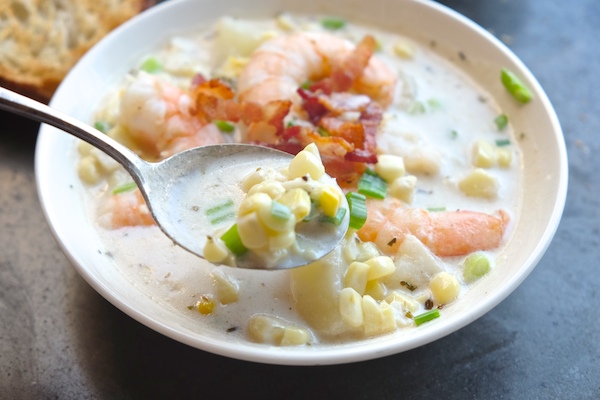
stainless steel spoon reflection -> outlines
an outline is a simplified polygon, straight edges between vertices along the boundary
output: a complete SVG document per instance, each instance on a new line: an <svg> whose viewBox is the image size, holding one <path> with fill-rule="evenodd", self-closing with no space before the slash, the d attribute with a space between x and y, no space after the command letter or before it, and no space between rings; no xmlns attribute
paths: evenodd
<svg viewBox="0 0 600 400"><path fill-rule="evenodd" d="M177 154L160 162L152 163L143 160L129 149L98 130L59 111L34 100L0 87L0 108L42 123L46 123L87 142L101 150L118 162L127 170L138 186L154 219L165 234L171 238L176 244L196 255L202 257L207 235L214 234L215 227L204 223L191 212L198 209L201 204L210 205L214 200L205 189L207 182L215 182L214 174L218 174L216 181L222 184L217 188L213 187L211 193L229 191L232 198L242 196L241 191L235 181L239 182L244 176L234 176L244 168L235 168L239 163L254 160L256 166L266 167L271 166L276 167L289 163L293 156L280 151L260 146L244 144L225 144L193 148ZM311 260L307 260L305 256L292 254L267 267L254 257L241 258L237 260L236 267L251 269L287 269L305 265L328 254L342 239L348 228L349 219L348 214L337 230L319 230L304 234L297 232L297 240L300 247L311 246ZM193 205L187 201L190 190L198 192ZM264 160L280 165L263 165Z"/></svg>

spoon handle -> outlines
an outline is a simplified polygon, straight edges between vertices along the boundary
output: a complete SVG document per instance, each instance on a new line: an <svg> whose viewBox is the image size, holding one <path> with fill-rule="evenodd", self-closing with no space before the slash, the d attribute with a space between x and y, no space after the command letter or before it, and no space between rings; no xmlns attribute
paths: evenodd
<svg viewBox="0 0 600 400"><path fill-rule="evenodd" d="M141 176L141 171L147 163L130 150L105 134L82 122L42 103L21 95L0 86L0 109L8 111L42 123L46 123L75 136L78 138L87 142L101 150L124 166L135 179Z"/></svg>

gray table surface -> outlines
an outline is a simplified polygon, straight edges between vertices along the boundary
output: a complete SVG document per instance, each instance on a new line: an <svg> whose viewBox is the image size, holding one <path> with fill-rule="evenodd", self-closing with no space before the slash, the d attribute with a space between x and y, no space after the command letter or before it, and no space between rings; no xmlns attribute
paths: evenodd
<svg viewBox="0 0 600 400"><path fill-rule="evenodd" d="M564 218L547 253L527 280L496 308L472 324L434 343L397 355L356 364L322 367L281 367L238 361L202 352L166 338L131 319L102 298L76 273L53 239L38 202L33 169L33 156L38 125L0 112L0 398L120 399L135 398L253 398L438 399L600 399L600 341L599 294L600 159L595 152L600 150L600 2L593 0L560 1L512 0L448 0L442 2L468 16L507 42L537 77L553 103L563 127L569 156L570 182Z"/></svg>

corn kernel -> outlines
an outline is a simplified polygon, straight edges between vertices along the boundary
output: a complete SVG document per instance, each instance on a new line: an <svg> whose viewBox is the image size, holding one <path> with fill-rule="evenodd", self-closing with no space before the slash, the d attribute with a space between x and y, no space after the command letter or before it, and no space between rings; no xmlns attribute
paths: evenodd
<svg viewBox="0 0 600 400"><path fill-rule="evenodd" d="M404 311L409 311L413 313L419 309L419 302L413 298L412 298L405 294L398 291L393 291L385 298L386 302L391 303L395 302L399 303Z"/></svg>
<svg viewBox="0 0 600 400"><path fill-rule="evenodd" d="M266 343L278 345L280 344L285 333L285 325L278 319L266 315L256 314L250 318L248 325L248 332L251 339L252 340L259 343Z"/></svg>
<svg viewBox="0 0 600 400"><path fill-rule="evenodd" d="M229 276L219 270L216 269L212 271L211 275L216 286L216 294L218 301L222 304L228 304L236 302L239 298L239 287L238 283Z"/></svg>
<svg viewBox="0 0 600 400"><path fill-rule="evenodd" d="M248 192L248 196L256 193L265 193L271 198L275 200L282 196L286 191L282 184L280 182L272 180L266 180L251 187Z"/></svg>
<svg viewBox="0 0 600 400"><path fill-rule="evenodd" d="M382 315L381 310L377 302L371 296L365 295L362 299L362 304L364 320L364 332L366 336L372 336L381 333L382 327Z"/></svg>
<svg viewBox="0 0 600 400"><path fill-rule="evenodd" d="M370 269L369 265L364 263L355 261L350 264L346 272L344 279L344 286L353 289L361 295L365 293L366 286L367 286L369 270Z"/></svg>
<svg viewBox="0 0 600 400"><path fill-rule="evenodd" d="M275 251L275 250L284 249L288 248L294 244L296 239L296 235L294 230L288 230L290 231L279 233L269 237L269 246L270 250Z"/></svg>
<svg viewBox="0 0 600 400"><path fill-rule="evenodd" d="M280 203L288 207L292 212L296 218L297 221L300 221L310 214L311 207L311 203L309 194L304 190L299 188L295 188L288 191L281 197L278 200Z"/></svg>
<svg viewBox="0 0 600 400"><path fill-rule="evenodd" d="M215 307L215 303L210 297L206 296L203 295L199 301L197 301L194 307L197 311L204 315L208 315L212 313L213 312Z"/></svg>
<svg viewBox="0 0 600 400"><path fill-rule="evenodd" d="M377 300L384 300L386 293L386 289L385 285L377 280L372 280L367 283L364 294L372 297Z"/></svg>
<svg viewBox="0 0 600 400"><path fill-rule="evenodd" d="M290 326L286 326L284 330L283 336L280 343L281 346L291 346L306 345L310 340L310 335L308 331L304 329Z"/></svg>
<svg viewBox="0 0 600 400"><path fill-rule="evenodd" d="M394 312L392 307L385 301L381 301L379 305L381 312L382 320L381 329L381 333L385 333L393 331L396 329L396 320Z"/></svg>
<svg viewBox="0 0 600 400"><path fill-rule="evenodd" d="M460 284L457 278L446 272L440 272L433 277L430 282L429 287L435 300L440 304L447 304L456 299L460 291Z"/></svg>
<svg viewBox="0 0 600 400"><path fill-rule="evenodd" d="M253 212L238 218L238 233L243 244L250 249L259 249L267 246L269 237L256 212Z"/></svg>
<svg viewBox="0 0 600 400"><path fill-rule="evenodd" d="M468 196L486 198L492 198L496 197L499 189L497 180L491 175L481 168L477 168L470 173L458 183L458 186L461 191Z"/></svg>
<svg viewBox="0 0 600 400"><path fill-rule="evenodd" d="M95 148L94 146L82 140L80 140L77 144L77 149L79 153L81 156L85 156L89 154L92 149Z"/></svg>
<svg viewBox="0 0 600 400"><path fill-rule="evenodd" d="M95 157L91 155L87 155L80 159L77 168L78 174L80 178L86 183L91 184L95 184L100 180L101 174Z"/></svg>
<svg viewBox="0 0 600 400"><path fill-rule="evenodd" d="M412 175L405 175L394 180L388 187L388 193L392 196L401 200L409 204L413 201L416 188L417 181L417 177Z"/></svg>
<svg viewBox="0 0 600 400"><path fill-rule="evenodd" d="M376 245L372 242L360 242L358 245L358 253L356 257L355 256L356 261L360 261L363 262L369 259L379 256L380 254L379 250Z"/></svg>
<svg viewBox="0 0 600 400"><path fill-rule="evenodd" d="M390 275L394 272L396 268L394 262L390 257L386 256L378 256L370 259L365 262L370 267L369 269L368 280L378 279L385 276Z"/></svg>
<svg viewBox="0 0 600 400"><path fill-rule="evenodd" d="M352 288L348 287L341 290L339 297L340 314L343 320L351 327L358 327L362 326L364 321L363 308L363 300L360 294Z"/></svg>
<svg viewBox="0 0 600 400"><path fill-rule="evenodd" d="M497 158L497 162L500 167L506 168L510 167L512 160L512 151L508 148L497 148L496 151Z"/></svg>
<svg viewBox="0 0 600 400"><path fill-rule="evenodd" d="M291 18L291 17L285 14L280 14L276 19L277 26L281 29L285 31L293 31L297 30L296 26L294 22Z"/></svg>
<svg viewBox="0 0 600 400"><path fill-rule="evenodd" d="M321 191L319 201L320 206L322 210L325 215L331 217L335 217L339 209L341 202L341 194L333 187L329 185L324 185Z"/></svg>
<svg viewBox="0 0 600 400"><path fill-rule="evenodd" d="M259 210L263 208L270 209L273 201L270 196L265 193L259 192L248 196L243 200L239 207L238 212L238 216L243 216Z"/></svg>
<svg viewBox="0 0 600 400"><path fill-rule="evenodd" d="M203 251L204 258L208 261L212 263L219 263L226 259L229 254L230 254L226 246L223 241L217 238L216 239L211 236L209 236L205 245Z"/></svg>
<svg viewBox="0 0 600 400"><path fill-rule="evenodd" d="M240 185L242 189L247 193L253 186L272 178L275 172L273 168L258 168L257 170L251 173L245 177L242 181Z"/></svg>
<svg viewBox="0 0 600 400"><path fill-rule="evenodd" d="M398 56L406 59L410 59L414 57L414 53L415 51L413 47L413 46L406 42L402 41L400 42L396 42L393 47L394 54Z"/></svg>
<svg viewBox="0 0 600 400"><path fill-rule="evenodd" d="M491 143L487 141L483 140L478 140L474 145L472 151L472 163L475 167L484 168L490 168L495 164L496 160L496 151L495 146Z"/></svg>
<svg viewBox="0 0 600 400"><path fill-rule="evenodd" d="M396 179L405 175L406 172L403 159L401 157L394 155L386 155L385 154L377 156L377 163L375 166L375 172L382 178L387 182L390 183Z"/></svg>
<svg viewBox="0 0 600 400"><path fill-rule="evenodd" d="M299 152L291 161L288 169L290 178L299 178L308 174L313 180L317 180L323 176L325 170L319 156L306 149Z"/></svg>

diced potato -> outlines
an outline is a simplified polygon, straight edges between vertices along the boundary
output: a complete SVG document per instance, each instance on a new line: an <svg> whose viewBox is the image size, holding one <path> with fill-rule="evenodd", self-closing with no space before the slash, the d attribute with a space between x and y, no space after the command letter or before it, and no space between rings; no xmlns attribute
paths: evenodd
<svg viewBox="0 0 600 400"><path fill-rule="evenodd" d="M375 172L382 178L387 182L390 183L396 179L405 175L406 172L403 159L399 156L382 154L383 155L378 155L378 160L375 166Z"/></svg>
<svg viewBox="0 0 600 400"><path fill-rule="evenodd" d="M381 333L385 333L393 331L396 329L396 318L392 307L385 301L381 301L379 305L381 312L382 319L381 328Z"/></svg>
<svg viewBox="0 0 600 400"><path fill-rule="evenodd" d="M268 245L269 237L256 212L253 212L238 218L238 233L243 244L250 249L259 249Z"/></svg>
<svg viewBox="0 0 600 400"><path fill-rule="evenodd" d="M253 27L250 23L229 17L223 17L217 23L217 30L214 47L217 53L215 56L217 65L221 64L228 56L241 56L246 57L250 56L255 49L262 43L262 38L263 32Z"/></svg>
<svg viewBox="0 0 600 400"><path fill-rule="evenodd" d="M262 314L255 314L250 319L248 325L248 332L251 340L260 343L264 343L277 345L281 344L286 328L284 322L277 318Z"/></svg>
<svg viewBox="0 0 600 400"><path fill-rule="evenodd" d="M406 290L406 287L401 285L401 282L405 282L420 290L427 288L430 280L434 275L443 270L443 262L437 257L418 239L412 235L407 235L398 249L395 261L396 268L394 273L382 279L382 281L388 288Z"/></svg>
<svg viewBox="0 0 600 400"><path fill-rule="evenodd" d="M226 274L221 270L215 269L211 273L214 283L216 287L216 292L217 300L222 304L228 304L236 302L239 298L239 284L230 276Z"/></svg>
<svg viewBox="0 0 600 400"><path fill-rule="evenodd" d="M510 166L512 162L512 157L513 157L511 149L507 148L497 148L496 150L497 162L500 167L506 168L510 167Z"/></svg>
<svg viewBox="0 0 600 400"><path fill-rule="evenodd" d="M473 145L472 154L472 165L479 168L491 168L496 162L496 147L491 143L485 140L479 140Z"/></svg>
<svg viewBox="0 0 600 400"><path fill-rule="evenodd" d="M460 284L457 278L447 272L443 271L435 275L431 280L429 287L436 302L440 304L447 304L456 299L460 291Z"/></svg>
<svg viewBox="0 0 600 400"><path fill-rule="evenodd" d="M373 280L381 278L390 275L395 271L396 267L393 260L387 256L378 256L368 260L365 262L369 267L368 280Z"/></svg>
<svg viewBox="0 0 600 400"><path fill-rule="evenodd" d="M409 204L413 201L416 188L417 181L417 177L410 175L405 175L394 180L388 187L388 193L392 196L401 200Z"/></svg>
<svg viewBox="0 0 600 400"><path fill-rule="evenodd" d="M290 31L288 32L294 31L298 29L295 23L292 18L288 15L284 14L280 14L280 15L276 17L276 22L278 27L283 30L286 31Z"/></svg>
<svg viewBox="0 0 600 400"><path fill-rule="evenodd" d="M466 177L459 181L458 186L461 191L466 195L471 197L494 198L498 195L499 186L496 178L481 168L477 168L469 173Z"/></svg>
<svg viewBox="0 0 600 400"><path fill-rule="evenodd" d="M432 149L426 148L420 148L416 147L412 153L404 156L403 158L406 170L412 174L436 175L440 169L440 160L441 158L438 152Z"/></svg>
<svg viewBox="0 0 600 400"><path fill-rule="evenodd" d="M203 251L204 258L208 261L212 263L219 263L225 260L230 254L226 246L221 239L215 238L209 236L205 245Z"/></svg>
<svg viewBox="0 0 600 400"><path fill-rule="evenodd" d="M367 284L370 267L368 264L360 262L352 262L349 266L344 278L344 287L351 288L358 292L360 295L364 295Z"/></svg>
<svg viewBox="0 0 600 400"><path fill-rule="evenodd" d="M344 321L350 326L354 328L362 326L364 322L363 308L362 303L363 303L362 296L355 290L350 287L348 287L341 290L339 300L340 313Z"/></svg>
<svg viewBox="0 0 600 400"><path fill-rule="evenodd" d="M297 221L300 221L310 214L311 207L311 203L309 194L304 190L299 188L295 188L286 192L283 196L278 199L279 202L287 206L292 212L296 218Z"/></svg>
<svg viewBox="0 0 600 400"><path fill-rule="evenodd" d="M106 154L100 150L96 148L92 148L88 154L95 156L98 164L103 171L109 173L119 168L121 164L116 161L111 157Z"/></svg>
<svg viewBox="0 0 600 400"><path fill-rule="evenodd" d="M290 326L286 326L284 332L283 336L280 343L281 346L294 346L305 345L310 342L310 336L309 332L305 329Z"/></svg>
<svg viewBox="0 0 600 400"><path fill-rule="evenodd" d="M95 148L94 146L82 140L80 140L77 145L77 149L79 153L81 156L85 156L89 154L91 150Z"/></svg>

